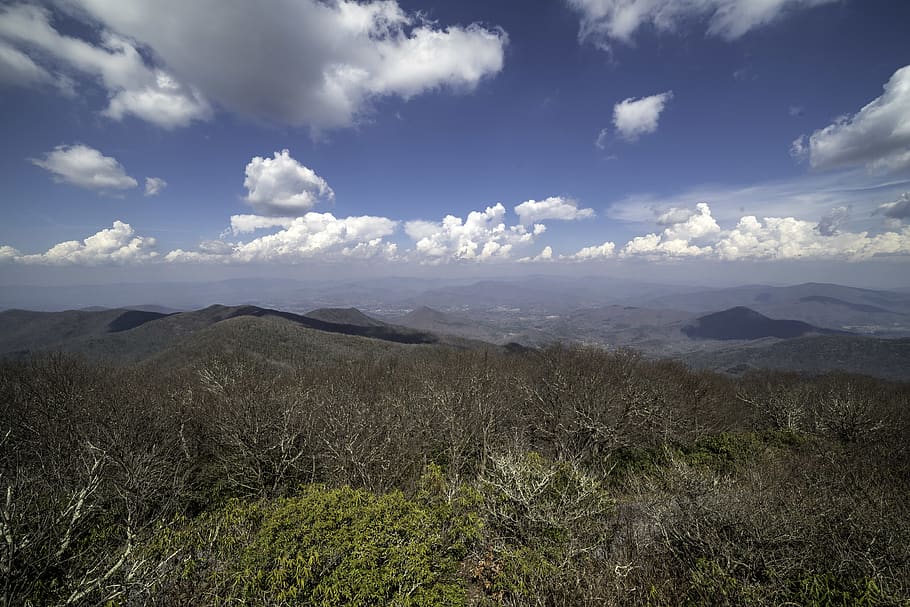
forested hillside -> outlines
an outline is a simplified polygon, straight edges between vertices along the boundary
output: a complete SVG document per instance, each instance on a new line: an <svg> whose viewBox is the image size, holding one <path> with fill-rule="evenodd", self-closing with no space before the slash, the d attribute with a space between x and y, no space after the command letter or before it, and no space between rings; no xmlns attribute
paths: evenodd
<svg viewBox="0 0 910 607"><path fill-rule="evenodd" d="M735 379L621 352L555 347L542 350L468 350L391 345L375 355L274 360L225 345L219 338L179 354L190 363L176 369L160 357L138 366L113 366L65 355L40 355L0 365L0 480L4 496L0 508L0 595L4 605L677 605L895 605L910 600L910 386L842 374L809 378L770 371Z"/></svg>

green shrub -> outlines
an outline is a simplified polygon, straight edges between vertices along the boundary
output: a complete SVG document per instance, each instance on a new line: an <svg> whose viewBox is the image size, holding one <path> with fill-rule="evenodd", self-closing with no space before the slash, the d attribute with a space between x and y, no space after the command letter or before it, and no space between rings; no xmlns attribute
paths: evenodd
<svg viewBox="0 0 910 607"><path fill-rule="evenodd" d="M676 448L686 463L691 466L706 468L719 473L728 474L740 469L753 465L760 452L767 449L783 451L793 451L805 444L807 440L806 436L793 432L772 430L763 432L723 432L706 436L691 444L683 445Z"/></svg>
<svg viewBox="0 0 910 607"><path fill-rule="evenodd" d="M877 605L890 604L876 582L870 578L847 578L829 573L824 574L809 574L797 580L791 581L788 586L789 596L785 597L787 601L809 607L872 607Z"/></svg>
<svg viewBox="0 0 910 607"><path fill-rule="evenodd" d="M149 554L165 559L171 551L181 550L161 591L174 593L176 603L183 597L195 596L196 604L228 604L273 605L305 603L315 605L462 605L466 594L457 574L459 560L464 556L474 522L467 518L452 522L454 506L409 500L399 492L382 495L346 488L331 490L307 486L299 496L269 502L249 503L233 501L226 507L200 517L178 529L162 528L149 542Z"/></svg>
<svg viewBox="0 0 910 607"><path fill-rule="evenodd" d="M726 571L716 561L708 559L699 559L690 573L690 579L688 591L684 604L693 607L706 605L734 607L758 603L755 590Z"/></svg>

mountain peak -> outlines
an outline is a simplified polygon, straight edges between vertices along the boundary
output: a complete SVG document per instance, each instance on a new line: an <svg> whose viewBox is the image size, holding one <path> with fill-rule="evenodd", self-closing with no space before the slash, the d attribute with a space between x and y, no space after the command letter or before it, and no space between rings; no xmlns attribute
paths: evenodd
<svg viewBox="0 0 910 607"><path fill-rule="evenodd" d="M745 306L737 306L729 309L699 317L694 323L681 328L682 332L692 339L735 340L754 340L768 337L783 338L795 338L811 333L821 333L830 332L801 321L772 319Z"/></svg>

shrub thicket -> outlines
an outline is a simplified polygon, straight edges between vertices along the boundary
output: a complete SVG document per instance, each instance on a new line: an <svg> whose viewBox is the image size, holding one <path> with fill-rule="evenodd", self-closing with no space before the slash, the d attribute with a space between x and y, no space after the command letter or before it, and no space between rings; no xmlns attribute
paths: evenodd
<svg viewBox="0 0 910 607"><path fill-rule="evenodd" d="M766 371L737 379L689 370L678 363L648 361L633 353L554 347L524 352L401 349L376 359L303 366L221 351L200 357L183 371L157 366L106 366L57 354L0 365L0 605L224 605L228 604L561 605L874 605L907 604L910 590L910 386L842 374L808 377Z"/></svg>

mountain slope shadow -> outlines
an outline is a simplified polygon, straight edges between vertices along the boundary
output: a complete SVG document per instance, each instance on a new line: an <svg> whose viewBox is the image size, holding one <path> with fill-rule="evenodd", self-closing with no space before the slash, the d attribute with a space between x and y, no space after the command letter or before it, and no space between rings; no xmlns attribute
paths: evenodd
<svg viewBox="0 0 910 607"><path fill-rule="evenodd" d="M171 315L162 313L137 310L127 310L110 322L107 326L107 331L113 333L130 330L148 322L160 319Z"/></svg>
<svg viewBox="0 0 910 607"><path fill-rule="evenodd" d="M366 337L407 344L429 344L438 342L437 336L424 332L382 323L377 320L378 325L349 324L329 322L308 316L251 306L242 306L234 309L227 317L231 318L242 316L271 317L278 317L306 327L323 331L358 336Z"/></svg>

